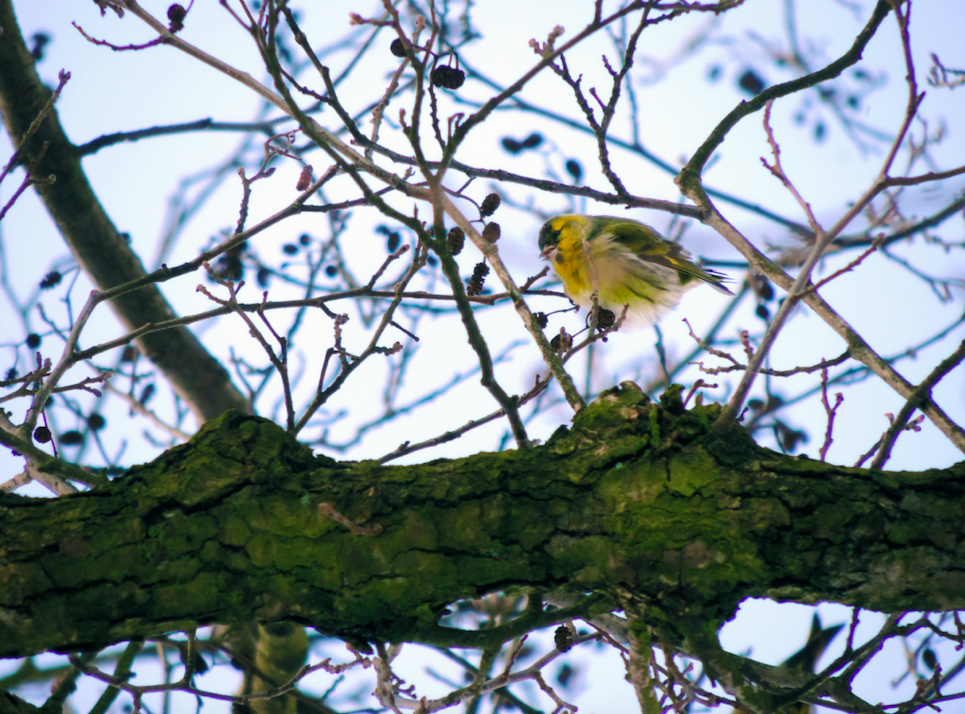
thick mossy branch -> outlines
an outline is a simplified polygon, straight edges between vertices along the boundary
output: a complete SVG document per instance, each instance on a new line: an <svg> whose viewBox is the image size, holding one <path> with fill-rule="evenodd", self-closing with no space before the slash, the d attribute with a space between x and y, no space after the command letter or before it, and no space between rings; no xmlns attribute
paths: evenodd
<svg viewBox="0 0 965 714"><path fill-rule="evenodd" d="M630 599L670 624L682 615L720 622L748 595L806 602L834 601L887 611L965 608L965 463L943 472L892 473L843 468L761 450L739 426L720 436L709 428L719 409L714 404L685 411L675 393L655 406L632 384L607 392L541 447L410 466L381 466L373 462L341 463L315 456L272 422L231 411L209 424L190 442L98 490L52 500L0 496L0 656L23 656L47 650L71 650L214 622L290 620L354 641L439 639L438 621L448 603L499 589L560 590L592 594L593 610Z"/></svg>

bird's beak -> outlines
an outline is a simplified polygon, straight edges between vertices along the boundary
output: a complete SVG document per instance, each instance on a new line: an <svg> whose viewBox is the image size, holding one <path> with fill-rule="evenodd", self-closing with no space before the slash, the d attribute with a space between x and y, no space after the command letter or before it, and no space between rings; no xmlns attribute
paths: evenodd
<svg viewBox="0 0 965 714"><path fill-rule="evenodd" d="M540 254L540 258L544 260L550 260L556 251L556 246L550 245L543 249Z"/></svg>

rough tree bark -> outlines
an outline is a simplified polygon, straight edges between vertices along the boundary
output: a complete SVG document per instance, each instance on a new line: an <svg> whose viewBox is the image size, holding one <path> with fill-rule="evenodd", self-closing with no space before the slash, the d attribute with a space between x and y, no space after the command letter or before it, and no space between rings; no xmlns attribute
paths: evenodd
<svg viewBox="0 0 965 714"><path fill-rule="evenodd" d="M573 611L531 611L516 625L523 629L630 605L671 627L681 617L720 624L746 596L762 596L802 602L834 601L887 612L965 608L965 464L919 473L871 472L786 456L758 447L739 426L722 435L709 428L718 406L683 407L675 389L657 406L629 383L605 394L541 447L410 466L389 466L316 457L270 421L233 412L209 423L192 441L114 481L107 488L47 501L0 493L0 583L0 656L23 656L47 650L72 650L214 622L291 620L361 644L374 639L483 644L486 633L456 631L436 624L450 602L495 590L565 591L582 594Z"/></svg>

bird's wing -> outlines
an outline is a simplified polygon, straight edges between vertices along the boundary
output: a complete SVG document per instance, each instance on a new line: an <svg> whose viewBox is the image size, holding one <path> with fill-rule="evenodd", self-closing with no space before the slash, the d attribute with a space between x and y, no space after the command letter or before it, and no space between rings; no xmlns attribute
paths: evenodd
<svg viewBox="0 0 965 714"><path fill-rule="evenodd" d="M662 238L656 230L645 224L635 221L610 217L599 217L600 225L596 228L603 234L609 234L615 242L643 259L659 258L665 256L669 250L675 249L686 258L687 254L679 245L670 243Z"/></svg>
<svg viewBox="0 0 965 714"><path fill-rule="evenodd" d="M721 285L720 281L725 278L722 274L704 269L690 261L690 254L681 245L664 240L657 231L648 225L634 221L608 218L608 223L604 225L604 232L611 234L613 242L621 246L638 259L646 263L657 264L677 271L684 284L696 279L710 284L726 294L731 294L729 290Z"/></svg>

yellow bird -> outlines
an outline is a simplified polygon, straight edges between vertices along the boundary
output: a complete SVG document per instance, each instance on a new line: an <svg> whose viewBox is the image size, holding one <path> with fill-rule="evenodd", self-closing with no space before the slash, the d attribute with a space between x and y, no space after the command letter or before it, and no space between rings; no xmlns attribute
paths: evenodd
<svg viewBox="0 0 965 714"><path fill-rule="evenodd" d="M600 308L608 310L618 319L626 307L624 326L632 328L654 323L668 311L676 306L686 291L704 282L728 295L734 294L722 284L727 278L721 273L701 267L690 261L690 254L678 244L667 241L652 227L631 219L602 216L568 214L552 217L541 228L538 242L542 258L548 260L562 281L565 292L576 305L592 309L594 293Z"/></svg>

